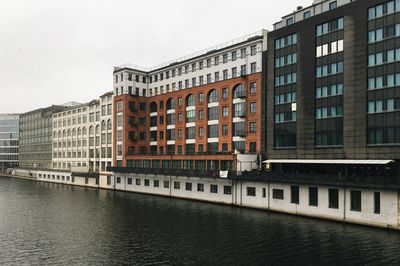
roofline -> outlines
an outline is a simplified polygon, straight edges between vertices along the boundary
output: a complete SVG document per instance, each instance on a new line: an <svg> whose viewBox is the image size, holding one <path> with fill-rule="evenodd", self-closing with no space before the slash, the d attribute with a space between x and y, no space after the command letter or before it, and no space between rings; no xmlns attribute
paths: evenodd
<svg viewBox="0 0 400 266"><path fill-rule="evenodd" d="M123 67L114 71L113 74L120 72L124 70L131 70L143 73L147 75L150 75L150 73L157 72L164 69L172 67L172 66L184 64L190 61L198 59L202 57L210 56L210 55L218 53L224 50L227 50L233 47L242 45L245 43L251 42L257 40L262 40L264 36L262 35L257 35L246 40L229 46L225 47L219 49L211 50L203 54L186 59L182 61L178 61L162 67L149 71L145 71L133 68L127 67Z"/></svg>

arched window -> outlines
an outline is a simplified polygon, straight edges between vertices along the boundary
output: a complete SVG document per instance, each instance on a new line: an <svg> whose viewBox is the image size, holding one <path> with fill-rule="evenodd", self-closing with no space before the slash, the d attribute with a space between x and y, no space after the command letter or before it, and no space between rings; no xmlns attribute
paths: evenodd
<svg viewBox="0 0 400 266"><path fill-rule="evenodd" d="M187 108L189 106L195 106L195 98L193 94L189 94L186 99L186 104Z"/></svg>
<svg viewBox="0 0 400 266"><path fill-rule="evenodd" d="M72 136L76 136L76 129L74 128L72 132Z"/></svg>
<svg viewBox="0 0 400 266"><path fill-rule="evenodd" d="M62 136L62 131L60 129L58 132L58 138L61 138Z"/></svg>
<svg viewBox="0 0 400 266"><path fill-rule="evenodd" d="M98 124L95 129L95 132L96 134L100 134L100 127Z"/></svg>
<svg viewBox="0 0 400 266"><path fill-rule="evenodd" d="M112 129L112 124L110 118L107 122L107 129L110 130Z"/></svg>
<svg viewBox="0 0 400 266"><path fill-rule="evenodd" d="M83 135L86 135L87 134L87 130L86 127L83 127L82 132Z"/></svg>
<svg viewBox="0 0 400 266"><path fill-rule="evenodd" d="M53 134L53 138L57 138L57 131L54 131Z"/></svg>
<svg viewBox="0 0 400 266"><path fill-rule="evenodd" d="M66 132L64 128L62 136L65 137L66 137Z"/></svg>
<svg viewBox="0 0 400 266"><path fill-rule="evenodd" d="M78 136L80 136L82 132L81 133L81 128L78 128Z"/></svg>
<svg viewBox="0 0 400 266"><path fill-rule="evenodd" d="M218 95L216 90L214 89L210 91L208 95L208 103L218 102Z"/></svg>
<svg viewBox="0 0 400 266"><path fill-rule="evenodd" d="M246 92L245 88L243 84L239 84L235 86L233 90L233 94L234 98L245 98L246 96Z"/></svg>
<svg viewBox="0 0 400 266"><path fill-rule="evenodd" d="M155 102L151 102L153 103L150 103L150 111L151 113L156 112L157 112L157 104Z"/></svg>
<svg viewBox="0 0 400 266"><path fill-rule="evenodd" d="M94 128L95 127L91 126L89 128L89 135L93 135L94 133Z"/></svg>
<svg viewBox="0 0 400 266"><path fill-rule="evenodd" d="M175 109L175 100L173 98L169 98L167 101L166 106L167 106L167 110Z"/></svg>
<svg viewBox="0 0 400 266"><path fill-rule="evenodd" d="M106 130L106 122L104 119L101 123L101 130Z"/></svg>
<svg viewBox="0 0 400 266"><path fill-rule="evenodd" d="M67 134L67 136L71 136L71 131L72 130L68 129Z"/></svg>

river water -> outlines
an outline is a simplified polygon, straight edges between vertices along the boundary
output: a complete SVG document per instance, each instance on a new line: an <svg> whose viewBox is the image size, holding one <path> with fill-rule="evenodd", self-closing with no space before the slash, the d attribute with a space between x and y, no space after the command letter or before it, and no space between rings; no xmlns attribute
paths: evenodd
<svg viewBox="0 0 400 266"><path fill-rule="evenodd" d="M326 221L247 209L152 196L85 188L0 177L0 265L180 265L184 264L195 265L400 265L400 232Z"/></svg>

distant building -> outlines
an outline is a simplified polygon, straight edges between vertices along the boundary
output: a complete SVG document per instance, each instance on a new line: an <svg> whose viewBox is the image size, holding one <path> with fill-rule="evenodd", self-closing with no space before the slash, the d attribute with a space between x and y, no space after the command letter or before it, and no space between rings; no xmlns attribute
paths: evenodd
<svg viewBox="0 0 400 266"><path fill-rule="evenodd" d="M5 172L9 168L13 167L18 166L19 142L19 114L0 114L0 172Z"/></svg>
<svg viewBox="0 0 400 266"><path fill-rule="evenodd" d="M46 108L42 108L22 114L20 116L20 122L19 126L20 134L20 147L19 166L25 168L52 168L52 122L53 114L68 108L63 106L54 105Z"/></svg>
<svg viewBox="0 0 400 266"><path fill-rule="evenodd" d="M53 145L52 168L62 170L71 170L71 168L79 169L86 169L82 171L97 172L105 171L107 167L111 166L112 158L112 99L113 93L109 92L101 96L99 100L94 100L88 103L73 106L53 114Z"/></svg>

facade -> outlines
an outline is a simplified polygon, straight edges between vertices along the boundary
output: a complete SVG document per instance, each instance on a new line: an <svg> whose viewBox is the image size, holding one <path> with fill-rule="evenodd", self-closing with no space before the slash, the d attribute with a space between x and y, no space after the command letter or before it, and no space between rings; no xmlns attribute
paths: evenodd
<svg viewBox="0 0 400 266"><path fill-rule="evenodd" d="M267 72L267 133L266 154L269 159L288 158L315 159L400 159L400 83L396 83L398 61L396 55L400 34L396 29L400 26L398 19L400 8L400 1L379 1L375 0L351 1L315 1L313 6L299 10L285 17L275 25L275 30L269 34L268 49Z"/></svg>
<svg viewBox="0 0 400 266"><path fill-rule="evenodd" d="M266 32L263 31L219 47L223 48L209 50L148 71L123 66L114 69L114 126L115 156L113 166L144 168L173 168L177 170L232 170L237 168L237 154L252 154L253 168L257 168L256 159L262 152L261 138L262 86L262 54L265 49Z"/></svg>
<svg viewBox="0 0 400 266"><path fill-rule="evenodd" d="M12 168L18 166L19 144L19 114L0 114L0 172L5 172L8 168Z"/></svg>
<svg viewBox="0 0 400 266"><path fill-rule="evenodd" d="M99 100L94 100L88 103L74 106L57 113L53 114L53 145L52 168L60 170L71 170L71 168L79 169L79 171L92 172L105 172L107 167L111 167L112 155L112 92L102 95Z"/></svg>
<svg viewBox="0 0 400 266"><path fill-rule="evenodd" d="M19 144L20 145L19 152L19 166L25 168L52 168L52 120L53 114L67 108L66 106L60 106L54 105L49 107L35 110L20 115L19 134L20 139Z"/></svg>

